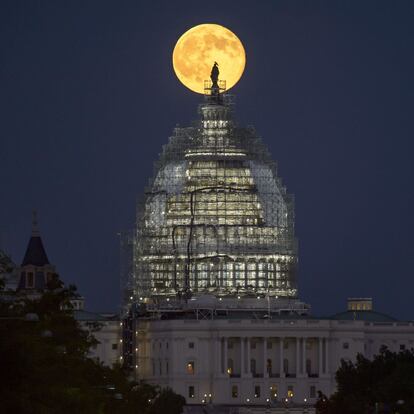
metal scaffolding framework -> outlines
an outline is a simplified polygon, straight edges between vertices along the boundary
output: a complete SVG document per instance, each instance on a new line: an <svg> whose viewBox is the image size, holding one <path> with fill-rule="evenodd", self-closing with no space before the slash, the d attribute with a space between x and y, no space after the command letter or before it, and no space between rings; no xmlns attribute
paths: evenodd
<svg viewBox="0 0 414 414"><path fill-rule="evenodd" d="M143 199L137 206L137 221L135 230L127 235L123 242L124 248L130 249L130 254L124 254L131 262L123 282L126 304L174 298L188 299L192 296L208 294L220 297L248 296L264 294L277 297L294 298L298 295L295 277L297 258L297 244L294 234L294 217L293 200L277 176L276 166L262 141L253 128L241 128L234 122L232 101L229 95L206 93L205 101L199 108L201 119L191 127L175 129L173 135L163 150Z"/></svg>

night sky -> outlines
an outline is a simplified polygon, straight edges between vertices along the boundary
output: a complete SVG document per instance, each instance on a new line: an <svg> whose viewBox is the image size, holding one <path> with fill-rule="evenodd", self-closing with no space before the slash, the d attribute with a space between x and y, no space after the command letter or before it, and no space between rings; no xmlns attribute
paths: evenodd
<svg viewBox="0 0 414 414"><path fill-rule="evenodd" d="M414 267L413 112L414 90L414 1L213 1L2 1L0 7L0 245L20 264L31 231L31 211L37 208L42 236L50 259L66 283L75 283L86 298L87 309L99 311L117 310L119 302L119 232L133 227L136 203L153 171L153 164L176 124L184 126L197 118L197 105L202 98L181 85L172 71L171 56L176 40L185 30L200 23L219 23L234 31L244 44L247 55L246 72L232 92L236 94L238 123L255 126L277 162L280 176L296 200L296 233L299 240L299 286L301 299L311 304L315 315L329 315L346 309L346 297L374 297L374 309L405 319L414 319Z"/></svg>

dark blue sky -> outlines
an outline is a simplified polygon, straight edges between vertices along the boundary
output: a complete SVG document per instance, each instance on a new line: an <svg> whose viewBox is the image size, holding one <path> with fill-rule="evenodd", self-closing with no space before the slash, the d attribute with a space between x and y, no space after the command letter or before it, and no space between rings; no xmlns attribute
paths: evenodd
<svg viewBox="0 0 414 414"><path fill-rule="evenodd" d="M92 310L116 310L119 297L119 247L117 231L133 227L136 201L152 173L152 165L177 123L184 125L197 118L198 96L185 89L175 77L171 65L171 52L178 37L193 25L209 22L225 25L238 35L246 47L247 65L243 78L233 91L237 96L237 113L240 124L253 124L278 162L281 178L296 198L296 227L300 245L300 296L312 305L315 314L330 314L343 310L348 296L373 296L375 309L408 319L414 318L414 220L413 111L414 89L414 1L231 1L211 2L181 1L2 1L0 7L0 168L1 185L0 214L1 244L20 263L30 234L32 208L38 209L42 236L51 261L56 265L64 280L76 284Z"/></svg>

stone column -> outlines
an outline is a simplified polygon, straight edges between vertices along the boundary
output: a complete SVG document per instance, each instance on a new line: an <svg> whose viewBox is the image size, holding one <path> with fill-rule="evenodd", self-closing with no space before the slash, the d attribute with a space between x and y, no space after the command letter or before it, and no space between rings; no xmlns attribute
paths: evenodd
<svg viewBox="0 0 414 414"><path fill-rule="evenodd" d="M279 351L280 361L280 377L285 377L284 368L284 363L283 365L284 357L284 338L282 337L280 337L280 347Z"/></svg>
<svg viewBox="0 0 414 414"><path fill-rule="evenodd" d="M251 371L250 358L251 360L250 353L250 338L246 338L246 373L250 375L249 376L251 375Z"/></svg>
<svg viewBox="0 0 414 414"><path fill-rule="evenodd" d="M214 354L215 361L215 365L214 374L216 375L220 375L221 373L221 340L219 337L215 337L217 338L214 338L214 350L215 356Z"/></svg>
<svg viewBox="0 0 414 414"><path fill-rule="evenodd" d="M227 338L223 338L223 354L224 358L223 365L223 372L226 376L227 375L228 363L228 354L227 356L228 349L227 344L228 340Z"/></svg>
<svg viewBox="0 0 414 414"><path fill-rule="evenodd" d="M325 338L325 374L329 375L329 338Z"/></svg>
<svg viewBox="0 0 414 414"><path fill-rule="evenodd" d="M302 343L302 371L303 375L307 377L306 364L306 338L303 338Z"/></svg>
<svg viewBox="0 0 414 414"><path fill-rule="evenodd" d="M323 340L320 336L319 338L319 350L318 367L318 372L319 378L322 374L322 370L323 364L322 365L323 358L323 354L322 350Z"/></svg>
<svg viewBox="0 0 414 414"><path fill-rule="evenodd" d="M267 370L267 341L266 337L263 337L263 377L267 377L269 376Z"/></svg>
<svg viewBox="0 0 414 414"><path fill-rule="evenodd" d="M245 355L244 351L245 343L245 339L242 337L240 337L240 373L241 377L243 377L245 373Z"/></svg>
<svg viewBox="0 0 414 414"><path fill-rule="evenodd" d="M296 344L295 353L296 359L296 377L299 377L300 373L300 344L301 342L299 337L296 337Z"/></svg>

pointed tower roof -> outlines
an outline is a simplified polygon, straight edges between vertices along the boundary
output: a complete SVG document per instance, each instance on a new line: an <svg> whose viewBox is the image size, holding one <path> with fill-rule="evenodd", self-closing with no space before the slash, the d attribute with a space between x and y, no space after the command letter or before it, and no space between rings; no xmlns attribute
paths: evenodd
<svg viewBox="0 0 414 414"><path fill-rule="evenodd" d="M33 211L32 228L32 233L23 259L22 266L29 265L39 266L43 266L49 264L49 261L41 239L39 230L38 229L37 216L36 211Z"/></svg>

